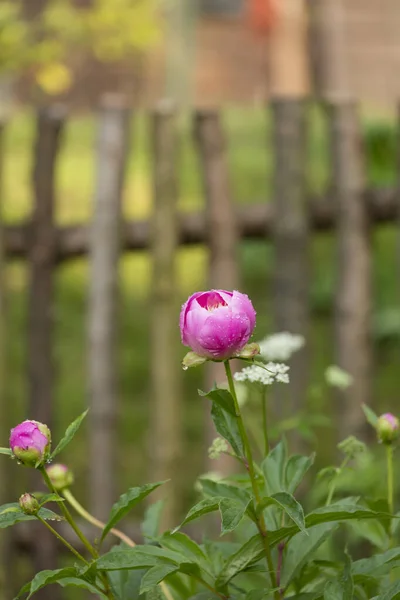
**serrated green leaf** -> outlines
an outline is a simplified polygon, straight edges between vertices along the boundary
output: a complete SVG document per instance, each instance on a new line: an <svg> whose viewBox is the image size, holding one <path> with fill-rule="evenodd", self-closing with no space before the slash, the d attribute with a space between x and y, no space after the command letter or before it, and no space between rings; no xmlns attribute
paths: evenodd
<svg viewBox="0 0 400 600"><path fill-rule="evenodd" d="M150 568L162 563L172 563L179 565L182 561L182 557L177 553L156 546L142 545L132 548L114 549L97 559L96 564L98 570L103 570L110 571L122 569L139 569Z"/></svg>
<svg viewBox="0 0 400 600"><path fill-rule="evenodd" d="M26 591L29 591L29 595L27 600L32 597L34 593L35 593L44 587L53 583L55 583L62 579L69 577L75 577L77 574L77 568L63 568L65 569L51 570L45 570L37 573L30 583L29 589Z"/></svg>
<svg viewBox="0 0 400 600"><path fill-rule="evenodd" d="M221 530L221 534L225 534L234 531L240 523L245 515L248 507L248 505L245 505L240 501L227 498L223 498L220 502L219 506L222 522ZM249 505L251 501L250 499Z"/></svg>
<svg viewBox="0 0 400 600"><path fill-rule="evenodd" d="M216 404L226 412L230 414L236 418L236 413L234 401L232 396L230 392L225 389L215 388L208 392L204 392L198 389L198 392L200 396L209 398L213 404Z"/></svg>
<svg viewBox="0 0 400 600"><path fill-rule="evenodd" d="M213 402L211 413L212 418L217 431L232 447L237 456L243 457L245 453L241 436L239 430L237 418L223 409L217 404Z"/></svg>
<svg viewBox="0 0 400 600"><path fill-rule="evenodd" d="M346 552L345 559L345 563L343 572L339 578L326 584L324 592L324 600L353 600L353 593L354 587L351 569L351 559Z"/></svg>
<svg viewBox="0 0 400 600"><path fill-rule="evenodd" d="M312 528L308 531L308 535L302 532L297 533L288 543L286 547L285 558L282 571L282 584L286 589L303 567L309 560L313 554L337 527L337 523L325 523Z"/></svg>
<svg viewBox="0 0 400 600"><path fill-rule="evenodd" d="M92 593L92 594L96 594L96 597L101 599L108 600L108 596L104 595L96 586L87 581L78 578L74 578L70 577L71 578L65 578L55 582L62 587L77 587L88 591Z"/></svg>
<svg viewBox="0 0 400 600"><path fill-rule="evenodd" d="M314 463L315 457L315 453L308 457L299 455L291 456L286 463L285 474L285 488L290 494L294 493L308 471Z"/></svg>
<svg viewBox="0 0 400 600"><path fill-rule="evenodd" d="M144 539L150 541L154 539L158 536L160 522L163 508L165 503L164 500L160 500L150 505L147 509L146 508L144 519L141 526L141 529Z"/></svg>
<svg viewBox="0 0 400 600"><path fill-rule="evenodd" d="M150 590L156 585L165 579L169 575L175 572L179 569L179 565L171 563L166 563L157 565L149 569L142 579L140 589L140 594L146 593Z"/></svg>
<svg viewBox="0 0 400 600"><path fill-rule="evenodd" d="M299 502L290 494L286 492L279 492L261 500L260 510L264 509L272 504L276 505L283 509L290 519L294 521L301 531L305 531L305 521L303 508Z"/></svg>
<svg viewBox="0 0 400 600"><path fill-rule="evenodd" d="M51 456L52 459L60 453L72 440L75 435L79 429L82 423L88 412L88 408L76 419L69 425L66 431L64 436L59 443L53 452Z"/></svg>
<svg viewBox="0 0 400 600"><path fill-rule="evenodd" d="M44 506L46 504L50 502L65 502L65 499L54 493L48 493L50 494L45 494L39 498L38 499L40 506Z"/></svg>
<svg viewBox="0 0 400 600"><path fill-rule="evenodd" d="M169 533L167 532L158 540L161 546L181 554L184 560L190 559L193 562L199 565L199 567L211 577L212 577L212 567L204 551L197 543L182 532Z"/></svg>
<svg viewBox="0 0 400 600"><path fill-rule="evenodd" d="M374 428L378 427L377 426L378 421L378 417L373 410L366 405L367 404L362 404L362 409L364 413L368 423Z"/></svg>
<svg viewBox="0 0 400 600"><path fill-rule="evenodd" d="M373 519L386 518L389 516L385 513L381 513L373 511L362 506L343 503L337 503L317 509L305 517L306 528L322 523L337 521L344 521L354 519Z"/></svg>
<svg viewBox="0 0 400 600"><path fill-rule="evenodd" d="M385 591L378 596L379 600L395 600L400 598L400 581L398 581L392 585Z"/></svg>
<svg viewBox="0 0 400 600"><path fill-rule="evenodd" d="M281 440L273 449L264 460L262 464L262 468L266 484L266 492L269 497L276 493L285 490L285 469L287 453L286 443L285 440Z"/></svg>
<svg viewBox="0 0 400 600"><path fill-rule="evenodd" d="M135 506L156 489L167 481L162 481L151 484L148 484L138 487L131 488L128 492L122 495L116 503L112 507L109 519L103 530L101 537L101 542L107 534L115 525L118 522Z"/></svg>

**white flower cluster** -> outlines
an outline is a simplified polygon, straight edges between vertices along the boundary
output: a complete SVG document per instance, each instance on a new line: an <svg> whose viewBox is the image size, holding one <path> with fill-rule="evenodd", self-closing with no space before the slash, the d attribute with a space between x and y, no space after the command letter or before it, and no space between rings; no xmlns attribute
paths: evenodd
<svg viewBox="0 0 400 600"><path fill-rule="evenodd" d="M223 453L228 451L228 445L226 441L224 439L217 437L217 438L213 440L211 447L208 450L208 454L210 459L215 460L213 459L218 459L221 455Z"/></svg>
<svg viewBox="0 0 400 600"><path fill-rule="evenodd" d="M303 347L305 343L305 338L300 335L295 335L288 332L281 332L268 336L260 342L260 353L264 360L269 360L273 361L276 360L285 361L289 360L292 355Z"/></svg>
<svg viewBox="0 0 400 600"><path fill-rule="evenodd" d="M235 373L234 377L236 381L242 382L259 383L263 385L270 385L276 382L289 383L289 374L288 376L289 367L285 364L269 362L264 367L256 365L254 365L244 368L242 371Z"/></svg>

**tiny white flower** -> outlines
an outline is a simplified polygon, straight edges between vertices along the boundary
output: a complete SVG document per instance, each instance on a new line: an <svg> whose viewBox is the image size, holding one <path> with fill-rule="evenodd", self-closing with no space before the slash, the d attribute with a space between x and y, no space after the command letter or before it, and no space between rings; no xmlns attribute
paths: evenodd
<svg viewBox="0 0 400 600"><path fill-rule="evenodd" d="M348 373L344 370L337 366L331 365L326 369L325 374L325 379L328 385L338 388L343 390L348 388L353 382L353 377Z"/></svg>
<svg viewBox="0 0 400 600"><path fill-rule="evenodd" d="M236 381L242 382L259 383L266 386L271 385L276 382L287 383L289 382L289 377L288 373L289 369L287 365L279 363L274 363L270 362L265 365L265 367L254 365L244 368L242 371L235 373L234 377Z"/></svg>
<svg viewBox="0 0 400 600"><path fill-rule="evenodd" d="M266 337L260 343L260 354L264 360L275 360L286 361L290 359L292 355L303 347L305 343L305 338L300 335L295 335L288 332L281 332Z"/></svg>
<svg viewBox="0 0 400 600"><path fill-rule="evenodd" d="M208 455L210 459L215 460L213 459L218 459L221 455L223 453L228 451L228 445L226 441L222 438L218 437L217 438L213 440L211 447L208 450Z"/></svg>

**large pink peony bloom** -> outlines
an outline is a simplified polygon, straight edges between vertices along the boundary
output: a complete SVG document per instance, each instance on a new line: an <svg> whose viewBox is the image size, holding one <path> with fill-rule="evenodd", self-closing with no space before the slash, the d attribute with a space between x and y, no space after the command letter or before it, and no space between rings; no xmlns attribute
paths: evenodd
<svg viewBox="0 0 400 600"><path fill-rule="evenodd" d="M47 426L36 421L28 420L21 423L11 430L9 444L13 453L19 461L27 466L34 466L39 463L45 461L49 452L51 440L51 435Z"/></svg>
<svg viewBox="0 0 400 600"><path fill-rule="evenodd" d="M211 290L206 292L198 292L192 295L183 306L180 315L180 326L182 343L190 348L197 354L208 359L219 360L225 360L238 354L248 342L254 330L256 318L256 313L248 296L237 291L230 292L223 290Z"/></svg>

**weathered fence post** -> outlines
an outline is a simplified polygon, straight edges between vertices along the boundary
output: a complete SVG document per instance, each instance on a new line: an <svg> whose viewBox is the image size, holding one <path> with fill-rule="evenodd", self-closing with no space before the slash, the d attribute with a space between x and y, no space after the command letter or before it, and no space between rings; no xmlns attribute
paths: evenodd
<svg viewBox="0 0 400 600"><path fill-rule="evenodd" d="M355 104L347 99L331 104L328 110L330 128L333 166L333 186L337 208L337 279L335 301L335 347L336 363L352 375L354 382L348 389L338 393L338 415L340 440L349 435L363 436L366 431L365 419L361 409L361 403L369 403L371 398L372 346L370 337L371 287L371 243L368 212L362 193L364 183L363 162L360 125Z"/></svg>
<svg viewBox="0 0 400 600"><path fill-rule="evenodd" d="M213 288L230 290L238 288L238 233L236 217L230 186L226 150L226 143L219 113L214 110L198 112L195 116L194 126L195 140L200 161L206 205L207 241L209 252L209 287ZM225 379L224 369L220 363L207 363L206 381L207 389L211 388L214 383ZM205 466L207 470L217 470L226 474L232 470L232 461L226 456ZM215 428L210 416L210 406L206 402L206 440L208 448L216 435Z"/></svg>
<svg viewBox="0 0 400 600"><path fill-rule="evenodd" d="M45 423L51 428L54 423L53 413L54 395L53 315L54 289L54 269L56 261L56 236L54 223L56 163L64 119L64 112L60 106L40 110L38 117L33 176L34 200L28 257L30 271L28 317L28 347L29 417ZM40 524L33 527L33 554L35 570L50 569L55 567L57 560L57 542ZM44 588L40 593L43 600L49 600L59 596L57 590Z"/></svg>
<svg viewBox="0 0 400 600"><path fill-rule="evenodd" d="M91 508L94 514L102 519L106 518L115 499L116 486L115 481L116 466L115 461L116 421L118 394L116 378L117 365L116 344L118 286L118 263L120 248L120 228L122 217L122 188L129 137L129 113L120 97L105 97L99 113L99 127L97 145L97 164L92 226L91 224L89 257L90 265L88 315L88 351L89 417L89 483Z"/></svg>
<svg viewBox="0 0 400 600"><path fill-rule="evenodd" d="M307 336L309 325L309 216L306 185L306 115L307 107L304 100L283 98L272 101L273 129L273 146L275 150L274 179L274 217L273 238L275 255L273 286L274 331L286 331ZM308 383L308 349L304 348L292 357L290 383L288 389L284 386L276 389L274 394L278 405L276 413L281 417L292 415L303 407Z"/></svg>
<svg viewBox="0 0 400 600"><path fill-rule="evenodd" d="M151 366L152 372L149 445L150 467L152 481L156 481L171 478L173 482L167 494L161 489L157 497L167 497L163 513L163 525L169 527L176 524L180 507L179 464L182 448L182 402L179 383L180 367L176 351L179 335L176 307L176 297L177 281L175 269L175 260L178 243L177 218L178 189L177 182L177 149L178 142L175 112L170 104L161 104L153 114L151 135L153 160L153 182L154 204L152 219L151 251L153 260L151 319Z"/></svg>

